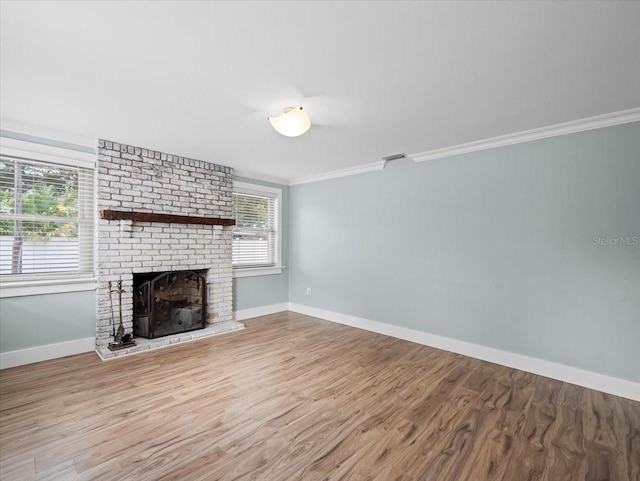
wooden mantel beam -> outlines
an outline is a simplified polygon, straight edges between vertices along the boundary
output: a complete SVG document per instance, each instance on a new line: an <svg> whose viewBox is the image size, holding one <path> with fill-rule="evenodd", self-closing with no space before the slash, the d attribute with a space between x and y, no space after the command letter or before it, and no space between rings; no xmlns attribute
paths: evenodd
<svg viewBox="0 0 640 481"><path fill-rule="evenodd" d="M235 225L235 220L226 218L193 216L169 214L155 213L137 212L110 210L100 210L100 218L108 220L130 220L140 222L150 222L169 223L188 224L215 225L230 226Z"/></svg>

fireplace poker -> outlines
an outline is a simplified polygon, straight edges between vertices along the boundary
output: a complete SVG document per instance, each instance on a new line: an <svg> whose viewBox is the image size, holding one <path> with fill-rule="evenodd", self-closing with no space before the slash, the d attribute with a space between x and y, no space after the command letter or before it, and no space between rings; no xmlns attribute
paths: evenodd
<svg viewBox="0 0 640 481"><path fill-rule="evenodd" d="M115 328L115 322L113 302L112 289L112 283L110 280L108 283L109 295L111 310L112 330L112 335L115 341L115 337L116 335Z"/></svg>
<svg viewBox="0 0 640 481"><path fill-rule="evenodd" d="M121 342L125 332L123 325L122 302L122 281L118 279L117 286L119 298L119 325L115 339L117 343Z"/></svg>

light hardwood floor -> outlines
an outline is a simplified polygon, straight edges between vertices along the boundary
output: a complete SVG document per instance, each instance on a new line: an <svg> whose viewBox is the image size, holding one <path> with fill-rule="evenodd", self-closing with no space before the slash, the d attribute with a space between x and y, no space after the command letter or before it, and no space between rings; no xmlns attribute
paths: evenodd
<svg viewBox="0 0 640 481"><path fill-rule="evenodd" d="M640 403L442 351L292 313L281 313L247 322L247 330L103 363L92 353L0 371L0 479L5 480L291 480L448 481L459 480L640 481Z"/></svg>

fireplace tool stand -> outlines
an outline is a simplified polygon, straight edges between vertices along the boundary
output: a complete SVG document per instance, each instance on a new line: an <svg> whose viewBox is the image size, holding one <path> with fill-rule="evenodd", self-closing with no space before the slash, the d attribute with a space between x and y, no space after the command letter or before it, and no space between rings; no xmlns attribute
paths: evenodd
<svg viewBox="0 0 640 481"><path fill-rule="evenodd" d="M112 334L114 338L114 342L108 344L109 350L113 351L135 346L136 342L131 333L125 334L125 330L123 324L122 301L122 281L118 279L117 288L119 308L119 326L116 332L115 327L115 318L113 304L113 292L111 280L108 283L109 294L111 310L112 330Z"/></svg>

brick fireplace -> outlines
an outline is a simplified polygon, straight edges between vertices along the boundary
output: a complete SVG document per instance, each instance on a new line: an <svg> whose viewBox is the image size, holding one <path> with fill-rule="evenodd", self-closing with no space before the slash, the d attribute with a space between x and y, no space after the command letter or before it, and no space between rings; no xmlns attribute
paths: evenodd
<svg viewBox="0 0 640 481"><path fill-rule="evenodd" d="M242 324L232 320L232 232L230 226L183 223L174 219L179 217L232 219L232 192L233 176L231 168L211 163L104 140L98 143L97 202L99 212L108 210L121 213L164 214L162 221L116 220L99 218L97 250L98 266L96 349L103 358L107 358L182 341L242 328ZM134 299L133 288L134 274L168 271L195 271L206 272L206 328L149 340L137 339L137 346L117 351L111 351L106 347L113 339L112 321L118 328L120 307L126 333L132 332ZM109 283L115 285L121 280L122 292L109 294Z"/></svg>

